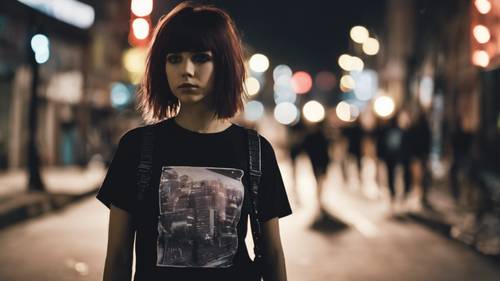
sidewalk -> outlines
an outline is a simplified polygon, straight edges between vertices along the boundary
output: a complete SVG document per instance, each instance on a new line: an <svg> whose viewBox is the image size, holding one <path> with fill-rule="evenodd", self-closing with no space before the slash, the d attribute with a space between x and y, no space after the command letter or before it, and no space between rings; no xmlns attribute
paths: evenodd
<svg viewBox="0 0 500 281"><path fill-rule="evenodd" d="M0 229L17 222L49 212L63 207L72 202L84 197L95 193L99 187L105 175L106 169L102 165L93 164L84 169L77 167L58 167L42 168L42 177L46 187L46 192L28 192L26 188L28 179L27 170L19 170L0 173Z"/></svg>
<svg viewBox="0 0 500 281"><path fill-rule="evenodd" d="M498 216L498 195L495 194L499 188L498 182L487 183L490 194L493 198L488 198L491 202L492 206L488 207L479 205L480 201L472 202L479 198L474 198L470 202L470 197L480 196L477 193L477 187L469 187L462 191L467 192L469 197L457 204L452 197L449 188L447 181L440 181L434 183L429 191L428 198L429 204L431 208L422 208L421 210L410 213L410 217L416 221L425 225L451 238L466 244L482 254L496 258L500 258L500 220Z"/></svg>

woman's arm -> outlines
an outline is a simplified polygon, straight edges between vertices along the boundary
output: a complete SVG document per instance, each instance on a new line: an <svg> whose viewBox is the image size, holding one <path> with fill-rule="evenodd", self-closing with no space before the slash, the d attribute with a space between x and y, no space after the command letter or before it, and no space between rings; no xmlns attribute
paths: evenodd
<svg viewBox="0 0 500 281"><path fill-rule="evenodd" d="M115 206L111 205L110 210L108 241L107 252L105 263L104 274L103 281L127 280L131 280L132 260L133 254L134 230L132 220L132 216L127 212Z"/></svg>
<svg viewBox="0 0 500 281"><path fill-rule="evenodd" d="M264 281L287 281L286 273L286 269L284 256L280 237L279 224L278 218L273 218L263 224L262 235L263 247L262 251L263 255L264 277Z"/></svg>

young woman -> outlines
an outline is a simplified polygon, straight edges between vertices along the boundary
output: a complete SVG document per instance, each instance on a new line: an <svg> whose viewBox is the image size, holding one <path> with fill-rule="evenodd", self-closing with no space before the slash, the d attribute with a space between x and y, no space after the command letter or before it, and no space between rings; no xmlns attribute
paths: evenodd
<svg viewBox="0 0 500 281"><path fill-rule="evenodd" d="M262 228L261 244L263 260L259 267L251 262L245 243L248 218L252 205L248 171L249 147L247 130L228 121L243 107L243 84L245 73L240 40L231 18L222 10L213 7L182 3L159 21L149 52L145 76L139 95L140 108L146 119L154 124L128 131L122 138L97 198L110 208L109 233L104 275L104 280L131 280L134 237L136 261L134 280L260 280L257 273L262 272L265 281L286 281L285 263L280 239L278 218L289 215L291 211L273 149L267 140L261 137L261 176L258 192L258 215ZM153 135L152 163L146 189L139 191L138 178L146 131Z"/></svg>

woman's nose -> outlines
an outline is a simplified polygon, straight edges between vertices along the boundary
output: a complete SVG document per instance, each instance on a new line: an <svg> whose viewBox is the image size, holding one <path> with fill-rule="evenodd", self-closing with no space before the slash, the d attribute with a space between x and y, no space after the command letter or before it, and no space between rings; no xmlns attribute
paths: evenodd
<svg viewBox="0 0 500 281"><path fill-rule="evenodd" d="M185 76L192 76L194 75L195 67L194 63L189 59L186 59L182 65L182 75Z"/></svg>

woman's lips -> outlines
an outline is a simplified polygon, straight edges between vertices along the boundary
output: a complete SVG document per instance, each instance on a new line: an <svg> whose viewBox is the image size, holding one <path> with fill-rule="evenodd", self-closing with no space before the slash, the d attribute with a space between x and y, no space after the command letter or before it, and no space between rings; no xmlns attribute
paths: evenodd
<svg viewBox="0 0 500 281"><path fill-rule="evenodd" d="M185 83L178 86L179 89L194 89L198 88L198 86L193 84Z"/></svg>

